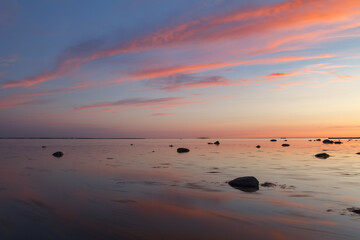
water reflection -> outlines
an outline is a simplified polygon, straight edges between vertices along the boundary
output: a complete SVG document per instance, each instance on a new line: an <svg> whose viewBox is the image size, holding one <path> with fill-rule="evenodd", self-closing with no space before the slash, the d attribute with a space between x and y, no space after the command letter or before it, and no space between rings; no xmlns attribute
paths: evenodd
<svg viewBox="0 0 360 240"><path fill-rule="evenodd" d="M360 148L359 143L354 141L325 147L331 158L319 159L313 156L323 151L325 145L320 142L303 140L288 140L290 147L282 148L283 140L272 142L268 140L222 140L219 146L207 144L208 140L173 140L60 140L1 140L0 151L1 156L0 181L0 239L24 239L30 236L42 239L247 239L357 239L360 218L347 213L344 209L357 206L360 200L360 156L355 154ZM262 183L267 181L277 184L271 187L260 187L259 192L245 193L230 187L227 182L239 176L255 176ZM191 149L189 153L177 154L176 147L186 147ZM50 156L57 150L66 153L61 159Z"/></svg>

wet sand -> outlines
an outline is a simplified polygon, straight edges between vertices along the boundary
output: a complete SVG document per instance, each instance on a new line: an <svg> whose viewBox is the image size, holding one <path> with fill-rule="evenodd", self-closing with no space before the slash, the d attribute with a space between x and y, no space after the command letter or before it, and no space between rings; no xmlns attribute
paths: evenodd
<svg viewBox="0 0 360 240"><path fill-rule="evenodd" d="M349 212L347 208L360 207L360 154L360 140L328 145L306 139L288 139L289 147L282 147L283 139L273 142L268 139L220 139L220 145L206 144L219 139L170 139L154 140L148 139L116 140L97 139L63 140L9 140L0 140L0 239L25 239L31 237L38 239L263 239L359 239L360 215ZM277 186L260 187L259 191L248 193L233 188L226 183L240 176L255 176L261 183L270 182ZM326 159L319 159L313 155L325 152L331 156ZM177 153L177 147L190 148L189 153ZM57 159L51 155L57 151L62 151L65 155Z"/></svg>

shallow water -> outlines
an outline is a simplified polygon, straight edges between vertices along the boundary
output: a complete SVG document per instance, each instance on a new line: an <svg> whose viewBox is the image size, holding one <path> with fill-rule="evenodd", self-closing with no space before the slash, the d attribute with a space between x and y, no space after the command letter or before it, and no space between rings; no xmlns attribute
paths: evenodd
<svg viewBox="0 0 360 240"><path fill-rule="evenodd" d="M122 140L0 140L0 239L212 239L287 239L360 239L360 216L348 212L345 208L360 207L360 154L360 141L346 141L340 145L329 145L304 139L288 139L289 147L280 147L284 140L272 142L267 139L224 139L219 146L206 144L214 140L201 139ZM230 187L226 182L240 176L254 176L261 182L269 181L279 185L272 188L261 187L256 193L247 193ZM332 156L327 159L317 159L313 155L325 151ZM189 147L191 152L178 154L176 147ZM63 151L65 155L61 159L51 156L54 151ZM261 149L254 148L259 144ZM169 144L175 145L170 149Z"/></svg>

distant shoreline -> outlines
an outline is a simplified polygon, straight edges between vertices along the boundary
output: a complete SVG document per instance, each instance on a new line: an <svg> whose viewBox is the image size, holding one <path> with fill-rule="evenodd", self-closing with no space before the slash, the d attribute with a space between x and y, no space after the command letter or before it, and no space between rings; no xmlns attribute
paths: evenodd
<svg viewBox="0 0 360 240"><path fill-rule="evenodd" d="M111 140L135 140L156 139L204 139L202 140L211 139L273 139L271 138L278 139L314 139L318 138L333 139L360 139L360 137L290 137L286 138L282 137L249 137L229 138L214 138L204 137L184 138L137 138L133 137L115 138L105 138L107 137L101 138L81 137L0 137L0 141L2 139L19 139L17 140L26 139L35 139L54 140L58 139L69 140L73 139L76 140L88 140L86 139L93 140L101 139L106 140L106 139Z"/></svg>

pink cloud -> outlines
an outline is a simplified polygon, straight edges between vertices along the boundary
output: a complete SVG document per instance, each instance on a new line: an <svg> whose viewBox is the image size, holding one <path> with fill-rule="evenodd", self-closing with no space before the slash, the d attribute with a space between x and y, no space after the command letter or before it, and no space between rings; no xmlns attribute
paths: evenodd
<svg viewBox="0 0 360 240"><path fill-rule="evenodd" d="M328 27L332 24L343 23L347 21L353 21L359 14L360 1L344 0L340 4L335 0L302 1L298 0L296 1L288 1L268 6L247 10L238 9L222 14L211 15L195 20L155 31L128 42L109 47L94 44L89 47L88 51L76 51L82 47L80 46L71 47L60 56L54 68L37 75L17 81L3 84L2 88L13 87L27 87L64 76L75 71L81 66L87 62L131 52L168 47L182 46L185 44L201 44L214 42L222 40L243 39L258 34L262 34L272 31L283 31L291 29L305 29L323 24ZM185 72L190 73L197 69L232 66L225 63L214 63L213 65L203 66L203 64L189 68L185 66L181 69L170 69L166 72L158 73L159 78L167 74L176 74L180 72ZM143 73L146 75L138 75L139 79L148 77L151 78L157 77L155 74ZM288 41L296 41L295 37Z"/></svg>
<svg viewBox="0 0 360 240"><path fill-rule="evenodd" d="M192 104L195 102L182 102L187 98L181 97L169 97L167 98L161 98L147 99L139 98L125 99L117 101L111 102L101 102L93 104L83 106L73 109L76 110L82 110L98 108L108 108L112 109L115 107L137 107L135 108L147 107L156 109L159 108L168 108L186 105Z"/></svg>

